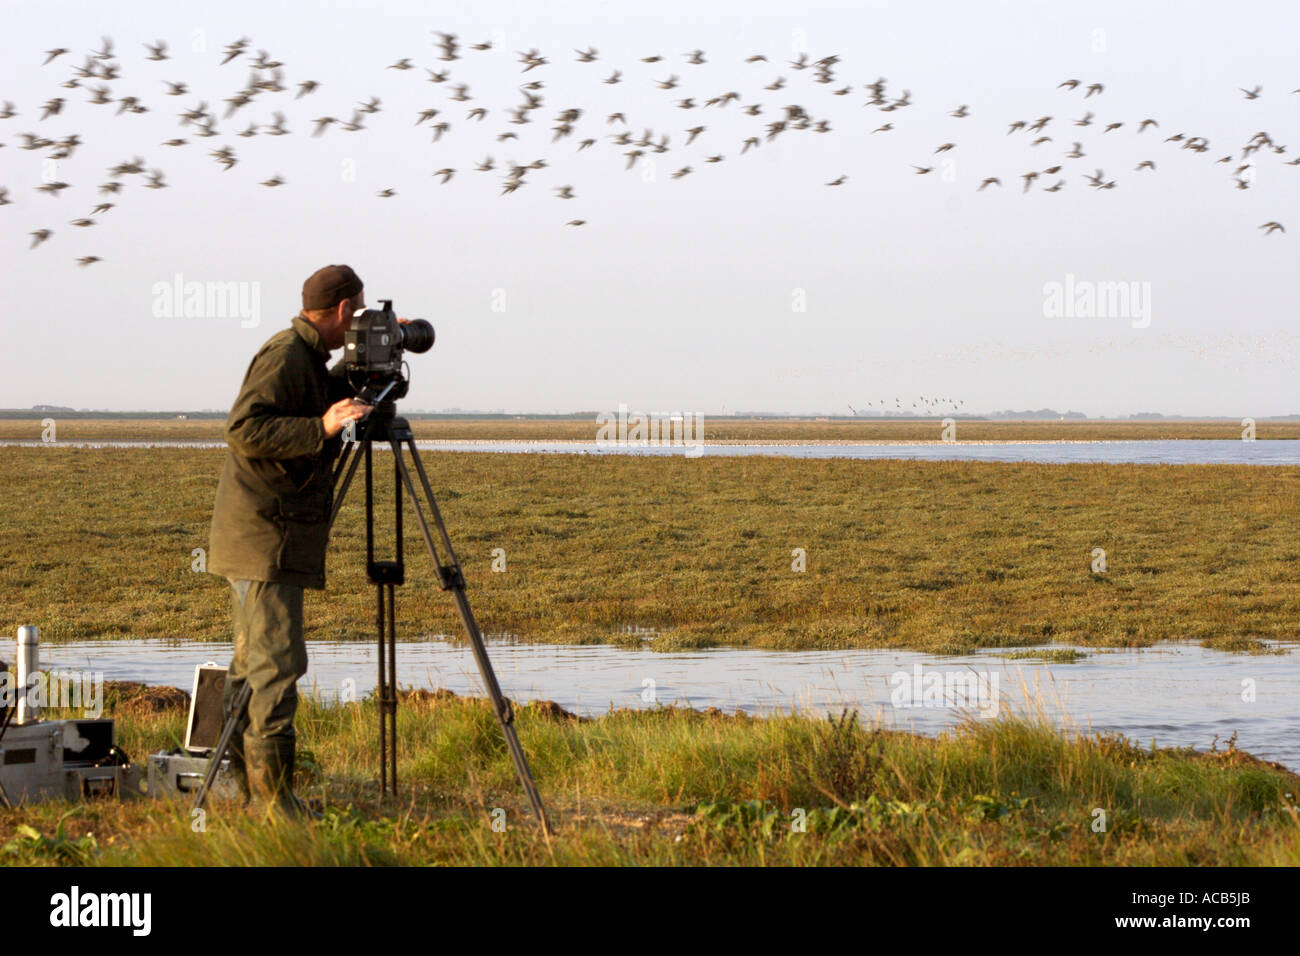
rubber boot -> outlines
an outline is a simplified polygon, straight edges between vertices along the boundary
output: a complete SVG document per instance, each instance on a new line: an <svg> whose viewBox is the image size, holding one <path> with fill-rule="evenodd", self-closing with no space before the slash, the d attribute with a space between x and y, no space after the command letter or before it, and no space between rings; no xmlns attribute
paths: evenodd
<svg viewBox="0 0 1300 956"><path fill-rule="evenodd" d="M266 739L245 737L244 744L248 777L253 792L265 811L289 818L320 818L321 814L312 810L294 795L292 790L296 744L295 739L282 737Z"/></svg>
<svg viewBox="0 0 1300 956"><path fill-rule="evenodd" d="M246 808L250 802L252 797L248 775L242 735L236 733L231 737L226 754L230 764L230 773L236 784L238 790L240 806Z"/></svg>

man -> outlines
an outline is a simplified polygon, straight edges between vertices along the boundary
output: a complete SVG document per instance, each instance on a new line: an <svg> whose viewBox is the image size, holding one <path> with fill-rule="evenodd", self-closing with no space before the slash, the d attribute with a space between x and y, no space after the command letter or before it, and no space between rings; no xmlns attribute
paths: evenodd
<svg viewBox="0 0 1300 956"><path fill-rule="evenodd" d="M246 682L252 688L249 703L231 741L229 755L246 804L253 795L269 809L299 816L305 808L292 792L295 745L293 720L297 705L297 680L307 672L307 657L303 631L303 588L323 589L329 518L333 502L333 465L342 445L341 431L370 413L370 407L351 398L341 362L327 372L329 352L342 346L355 309L364 308L363 283L347 265L329 265L315 272L302 286L302 313L264 344L250 364L226 424L225 437L229 448L219 483L212 522L208 570L231 580L235 632L234 654L225 685L224 710L229 720L234 700Z"/></svg>

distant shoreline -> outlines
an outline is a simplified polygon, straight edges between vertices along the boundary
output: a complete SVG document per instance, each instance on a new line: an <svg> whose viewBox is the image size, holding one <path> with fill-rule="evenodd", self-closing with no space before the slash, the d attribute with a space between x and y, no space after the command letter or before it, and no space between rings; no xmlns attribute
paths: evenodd
<svg viewBox="0 0 1300 956"><path fill-rule="evenodd" d="M899 444L903 445L958 444L1056 443L1192 439L1199 440L1300 439L1300 421L1269 419L1107 420L1000 420L955 418L877 420L855 419L777 419L705 418L692 421L689 431L681 421L676 427L685 444L726 445L810 445ZM65 441L145 441L224 442L225 416L197 418L87 417L50 412L36 417L0 417L0 442ZM405 414L417 440L428 442L511 442L590 443L602 436L595 418L425 417ZM627 438L652 437L649 429L627 428Z"/></svg>
<svg viewBox="0 0 1300 956"><path fill-rule="evenodd" d="M940 440L855 440L851 439L803 440L719 440L698 442L699 447L707 448L716 447L896 447L927 446L940 447L987 446L1090 445L1148 443L1171 441L1216 441L1236 443L1241 440L1230 438L1205 439L1137 438L1102 438L1098 439L993 439L944 442ZM26 447L69 448L192 448L201 449L226 447L223 441L195 439L78 439L47 442L36 439L0 439L0 448ZM594 439L446 439L416 438L417 444L450 446L489 445L520 447L535 445L584 447L597 445ZM1260 440L1294 441L1298 439L1287 437ZM629 447L655 447L628 441Z"/></svg>

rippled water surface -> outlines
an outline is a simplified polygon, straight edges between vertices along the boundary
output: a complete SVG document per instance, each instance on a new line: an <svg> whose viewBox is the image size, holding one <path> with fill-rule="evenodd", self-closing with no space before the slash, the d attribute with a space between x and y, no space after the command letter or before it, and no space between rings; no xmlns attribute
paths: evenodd
<svg viewBox="0 0 1300 956"><path fill-rule="evenodd" d="M1285 654L1247 655L1222 653L1187 644L1168 644L1144 650L1088 651L1082 661L1046 664L985 653L943 658L898 651L774 651L722 649L669 653L611 647L532 644L492 639L488 650L504 693L516 700L550 699L579 714L594 715L615 708L676 704L761 715L798 710L828 711L849 705L890 727L932 734L952 726L965 712L977 716L1037 707L1056 722L1086 730L1119 732L1141 743L1209 748L1217 734L1220 750L1235 732L1239 748L1300 770L1300 672L1293 644ZM44 645L42 667L102 671L106 679L126 679L191 688L194 665L210 660L229 662L229 645L163 640L125 640ZM467 644L436 639L398 644L398 681L403 687L448 688L462 695L484 693ZM361 642L311 642L311 668L300 689L331 701L351 691L362 697L375 686L375 645ZM927 695L927 681L942 680L945 693Z"/></svg>

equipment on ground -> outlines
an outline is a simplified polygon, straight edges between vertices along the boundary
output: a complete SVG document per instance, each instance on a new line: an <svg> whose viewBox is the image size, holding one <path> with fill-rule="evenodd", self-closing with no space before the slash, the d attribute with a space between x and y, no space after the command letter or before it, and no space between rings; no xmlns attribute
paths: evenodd
<svg viewBox="0 0 1300 956"><path fill-rule="evenodd" d="M18 628L15 681L4 686L5 713L0 722L0 805L11 806L53 799L75 799L131 795L141 793L142 768L132 765L127 754L115 745L114 720L100 717L45 720L40 717L41 701L62 706L67 698L53 689L60 675L42 674L39 665L39 639L37 627L26 626ZM75 685L72 706L83 706L80 685ZM102 686L97 699L102 703Z"/></svg>

